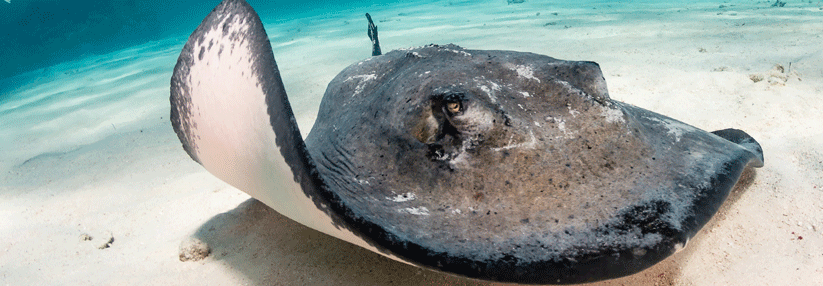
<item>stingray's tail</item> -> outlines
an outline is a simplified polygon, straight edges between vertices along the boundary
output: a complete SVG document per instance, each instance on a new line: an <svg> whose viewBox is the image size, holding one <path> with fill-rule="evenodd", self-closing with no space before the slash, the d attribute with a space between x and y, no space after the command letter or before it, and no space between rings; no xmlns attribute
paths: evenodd
<svg viewBox="0 0 823 286"><path fill-rule="evenodd" d="M710 132L720 137L739 145L753 154L758 160L753 160L749 162L752 167L762 167L764 163L763 151L759 143L752 137L742 130L729 128L729 129L718 130Z"/></svg>
<svg viewBox="0 0 823 286"><path fill-rule="evenodd" d="M365 15L368 21L368 29L367 33L372 43L373 48L372 51L372 56L378 56L382 54L379 42L378 36L378 32L377 27L373 22L371 17L370 14L366 13Z"/></svg>

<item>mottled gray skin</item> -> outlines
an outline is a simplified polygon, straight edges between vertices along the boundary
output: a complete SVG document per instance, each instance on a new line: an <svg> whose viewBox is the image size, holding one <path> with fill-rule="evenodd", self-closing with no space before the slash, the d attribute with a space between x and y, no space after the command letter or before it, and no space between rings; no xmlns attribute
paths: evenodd
<svg viewBox="0 0 823 286"><path fill-rule="evenodd" d="M762 166L762 151L744 132L738 144L652 112L611 100L597 63L564 61L536 54L505 51L466 50L452 45L393 51L355 64L342 71L328 86L316 122L305 142L323 180L351 211L346 215L384 227L386 234L382 247L426 266L478 278L531 283L565 283L597 280L635 273L657 262L681 247L714 214L746 165ZM514 272L566 267L557 265L570 265L567 273L547 274L552 278ZM513 269L505 273L495 273L496 269ZM466 267L447 266L464 263Z"/></svg>

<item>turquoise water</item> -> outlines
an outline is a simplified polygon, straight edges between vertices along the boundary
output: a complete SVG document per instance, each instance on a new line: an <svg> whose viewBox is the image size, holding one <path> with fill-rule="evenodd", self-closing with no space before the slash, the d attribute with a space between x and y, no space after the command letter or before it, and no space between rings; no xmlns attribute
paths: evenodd
<svg viewBox="0 0 823 286"><path fill-rule="evenodd" d="M304 133L308 131L326 84L345 66L370 56L364 12L372 13L378 26L384 51L433 43L455 43L468 48L517 50L539 53L565 59L593 60L610 69L642 64L675 67L684 71L717 69L718 65L735 66L745 70L766 69L777 62L797 68L814 67L821 51L810 47L820 44L820 19L823 12L820 1L793 1L782 7L773 7L772 1L590 1L576 2L527 0L523 3L511 4L504 0L471 1L441 0L437 1L343 1L279 2L251 1L266 26L279 66ZM13 160L6 157L0 165L18 164L27 157L46 152L64 151L99 139L146 118L159 118L167 112L168 80L182 44L217 1L109 1L102 3L58 1L13 1L0 1L0 23L4 28L0 45L3 61L0 73L0 133L4 138L1 151L18 150L24 154Z"/></svg>
<svg viewBox="0 0 823 286"><path fill-rule="evenodd" d="M0 53L4 58L3 66L0 70L0 78L4 78L30 70L89 56L103 54L154 40L160 40L169 37L187 35L219 1L126 1L122 0L104 1L18 0L7 2L0 1L0 27L4 28L0 36ZM297 18L311 14L326 13L358 7L382 4L377 1L326 1L248 1L267 19L273 22Z"/></svg>
<svg viewBox="0 0 823 286"><path fill-rule="evenodd" d="M4 59L3 66L0 70L0 79L67 61L110 52L155 40L187 35L219 1L101 1L62 1L58 0L18 1L0 2L0 27L4 28L0 36L0 52ZM274 24L291 20L321 15L334 16L347 11L357 10L360 14L377 8L386 9L436 3L446 6L482 3L490 7L502 5L513 6L522 6L535 11L547 9L597 9L601 12L618 11L627 7L641 9L662 5L656 1L579 1L572 3L561 1L542 1L532 0L519 4L508 4L505 0L487 1L322 1L253 1L249 3L256 9L266 23ZM774 4L769 1L683 1L681 7L687 9L723 6L727 9L736 5L745 5L749 8L770 8ZM801 7L819 7L819 1L790 1L783 9L795 9ZM515 12L522 7L512 7ZM457 18L467 15L451 15ZM668 0L666 6L673 6Z"/></svg>
<svg viewBox="0 0 823 286"><path fill-rule="evenodd" d="M304 135L309 131L326 84L345 66L371 56L364 13L372 13L378 26L384 51L434 43L455 43L468 48L517 50L539 53L565 59L599 61L611 85L615 83L607 70L631 69L640 65L653 65L689 72L717 69L720 64L747 70L766 70L777 62L797 68L814 67L821 51L809 47L820 44L820 3L794 2L777 9L768 1L706 1L692 2L624 1L588 1L575 3L531 0L518 4L510 4L503 0L485 1L442 0L407 2L374 1L362 2L319 1L308 3L251 1L266 26L291 101ZM0 135L7 140L0 141L0 169L14 166L42 153L69 151L119 132L167 121L149 120L168 116L168 82L179 51L189 34L218 1L161 2L157 1L130 2L118 1L95 4L60 1L0 1L0 9L9 16L1 19L6 32L0 42L4 59L0 73ZM754 46L770 46L767 50L759 49Z"/></svg>
<svg viewBox="0 0 823 286"><path fill-rule="evenodd" d="M141 1L62 1L58 0L16 1L9 2L0 1L0 27L4 28L0 36L0 52L4 59L0 74L0 79L67 61L110 52L155 40L187 35L219 1L161 1L157 0ZM347 11L356 10L360 13L377 9L388 9L435 3L447 6L481 3L491 8L501 5L512 6L511 10L516 11L524 7L538 12L547 9L573 10L578 9L597 9L601 12L617 11L626 7L641 9L662 5L656 1L577 1L570 3L563 1L546 1L530 0L520 4L509 5L505 0L487 1L339 1L253 1L249 3L256 9L266 23L274 24L286 21L320 15L334 16ZM683 1L681 7L687 9L741 5L752 6L747 8L768 8L773 4L769 1ZM820 1L790 1L783 9L795 9L801 7L818 7ZM467 15L451 15L457 18Z"/></svg>

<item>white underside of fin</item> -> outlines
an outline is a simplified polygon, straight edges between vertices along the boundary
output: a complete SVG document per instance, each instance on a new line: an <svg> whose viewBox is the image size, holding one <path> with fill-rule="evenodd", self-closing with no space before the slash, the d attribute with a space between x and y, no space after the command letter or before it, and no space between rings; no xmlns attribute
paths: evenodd
<svg viewBox="0 0 823 286"><path fill-rule="evenodd" d="M266 95L261 88L260 78L254 70L253 62L258 57L248 45L255 42L244 38L228 39L222 28L223 22L202 34L204 40L195 42L192 52L193 62L189 70L188 83L182 88L188 88L188 93L182 92L177 94L188 94L190 98L190 114L184 124L188 125L196 147L194 151L201 164L211 173L222 180L243 191L285 216L306 226L399 261L405 261L378 250L347 229L335 226L328 214L318 209L295 180L291 168L281 154L267 110ZM258 31L249 31L248 19L241 25L239 17L223 17L224 21L235 21L229 25L229 33L236 35L247 35Z"/></svg>

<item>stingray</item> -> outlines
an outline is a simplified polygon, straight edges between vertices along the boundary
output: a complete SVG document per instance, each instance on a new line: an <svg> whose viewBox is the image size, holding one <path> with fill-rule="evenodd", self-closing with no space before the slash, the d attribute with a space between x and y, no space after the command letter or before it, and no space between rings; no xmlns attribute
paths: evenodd
<svg viewBox="0 0 823 286"><path fill-rule="evenodd" d="M186 152L212 174L296 222L390 258L421 267L472 278L519 283L550 284L589 282L629 275L646 269L682 248L718 210L745 168L763 166L762 148L744 131L730 129L707 132L665 116L611 99L598 63L582 61L565 61L534 53L466 49L453 45L433 45L380 53L375 24L368 25L374 56L347 67L328 84L315 124L304 141L294 118L267 35L256 12L243 0L224 0L194 30L179 56L171 81L171 122Z"/></svg>

